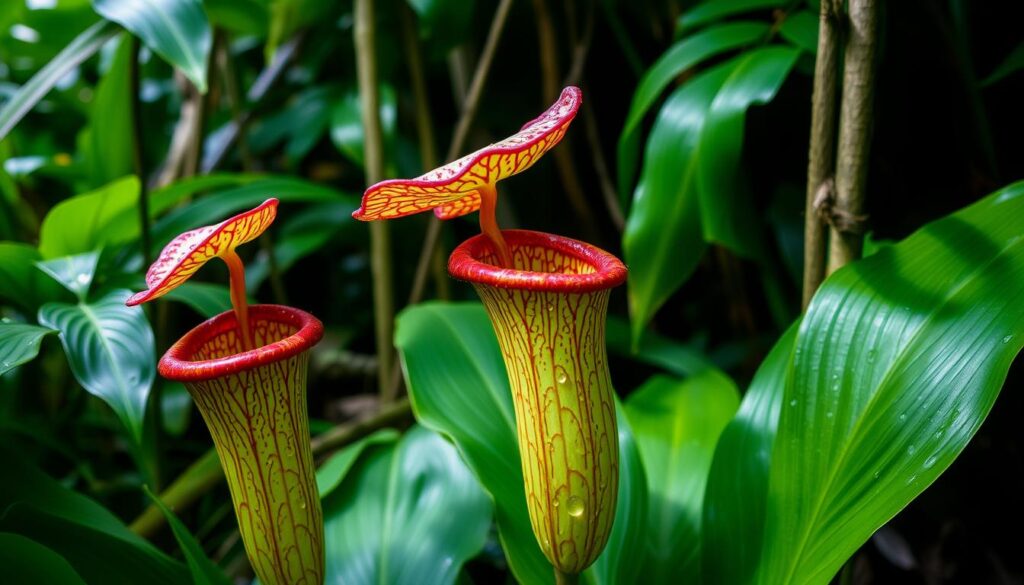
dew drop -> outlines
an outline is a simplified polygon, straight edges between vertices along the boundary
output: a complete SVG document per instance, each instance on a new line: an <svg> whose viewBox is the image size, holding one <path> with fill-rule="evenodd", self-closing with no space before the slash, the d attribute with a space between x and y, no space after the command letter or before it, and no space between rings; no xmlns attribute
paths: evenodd
<svg viewBox="0 0 1024 585"><path fill-rule="evenodd" d="M917 475L914 475L910 477L907 482L907 485L910 485L916 482L917 479Z"/></svg>
<svg viewBox="0 0 1024 585"><path fill-rule="evenodd" d="M899 415L899 420L902 422L906 421L907 416L906 413L903 413Z"/></svg>
<svg viewBox="0 0 1024 585"><path fill-rule="evenodd" d="M798 402L796 399L794 399L790 401L789 405L792 407L793 407L797 406Z"/></svg>
<svg viewBox="0 0 1024 585"><path fill-rule="evenodd" d="M567 503L567 511L570 516L574 518L579 518L584 513L584 504L581 498L577 496L571 496Z"/></svg>
<svg viewBox="0 0 1024 585"><path fill-rule="evenodd" d="M867 352L867 359L868 363L874 363L874 362L876 358L876 350L872 349Z"/></svg>
<svg viewBox="0 0 1024 585"><path fill-rule="evenodd" d="M826 413L826 417L831 419L832 417L833 419L833 412L829 411Z"/></svg>
<svg viewBox="0 0 1024 585"><path fill-rule="evenodd" d="M916 451L916 446L914 445L909 445L907 449L908 456L909 455L914 455Z"/></svg>
<svg viewBox="0 0 1024 585"><path fill-rule="evenodd" d="M88 284L90 279L89 275L84 273L77 275L76 280L78 284L83 285Z"/></svg>
<svg viewBox="0 0 1024 585"><path fill-rule="evenodd" d="M880 470L876 470L873 475L873 476L875 479L879 479L881 474L881 472Z"/></svg>
<svg viewBox="0 0 1024 585"><path fill-rule="evenodd" d="M934 466L937 461L937 457L933 455L933 456L929 457L924 463L924 467L925 469L929 469Z"/></svg>
<svg viewBox="0 0 1024 585"><path fill-rule="evenodd" d="M1008 344L1014 337L1012 334L1011 335L1007 335L1001 339L1003 344Z"/></svg>

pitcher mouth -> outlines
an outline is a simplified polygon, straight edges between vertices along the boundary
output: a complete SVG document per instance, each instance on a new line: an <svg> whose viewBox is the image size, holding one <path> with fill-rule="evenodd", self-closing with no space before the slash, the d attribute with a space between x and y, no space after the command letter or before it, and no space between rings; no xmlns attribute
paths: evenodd
<svg viewBox="0 0 1024 585"><path fill-rule="evenodd" d="M548 233L525 230L501 230L517 266L530 261L529 254L543 252L548 262L557 262L565 265L548 271L506 268L496 265L494 248L489 239L481 234L469 239L456 247L449 258L448 271L453 278L477 284L484 284L500 288L567 293L586 293L612 288L623 283L628 275L625 265L614 255L584 242ZM540 263L546 260L536 259Z"/></svg>
<svg viewBox="0 0 1024 585"><path fill-rule="evenodd" d="M318 342L323 336L323 325L316 317L302 310L280 305L254 305L249 307L249 319L253 327L262 322L269 322L296 328L295 332L281 339L250 350L211 359L194 359L199 350L213 338L237 329L237 322L233 311L224 312L200 324L181 337L164 355L158 363L158 370L161 376L171 380L185 382L203 381L252 369L289 358L306 351Z"/></svg>

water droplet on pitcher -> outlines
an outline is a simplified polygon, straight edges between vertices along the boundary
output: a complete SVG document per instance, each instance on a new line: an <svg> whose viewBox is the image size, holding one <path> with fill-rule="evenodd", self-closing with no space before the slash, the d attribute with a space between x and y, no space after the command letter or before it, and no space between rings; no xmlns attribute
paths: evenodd
<svg viewBox="0 0 1024 585"><path fill-rule="evenodd" d="M559 372L556 379L558 383L563 385L567 383L568 379L568 378L567 374L563 371L564 372Z"/></svg>
<svg viewBox="0 0 1024 585"><path fill-rule="evenodd" d="M584 504L581 498L573 496L569 498L567 505L567 511L570 516L576 518L582 516L584 509Z"/></svg>
<svg viewBox="0 0 1024 585"><path fill-rule="evenodd" d="M306 509L306 503L305 501L301 501L299 504L300 509Z"/></svg>
<svg viewBox="0 0 1024 585"><path fill-rule="evenodd" d="M546 307L546 308L548 312L552 312L554 309L554 305L550 304L549 303Z"/></svg>

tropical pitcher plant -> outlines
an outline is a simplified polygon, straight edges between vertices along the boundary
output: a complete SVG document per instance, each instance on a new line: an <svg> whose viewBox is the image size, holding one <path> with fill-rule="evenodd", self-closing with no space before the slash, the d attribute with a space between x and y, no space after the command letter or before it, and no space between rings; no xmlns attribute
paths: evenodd
<svg viewBox="0 0 1024 585"><path fill-rule="evenodd" d="M247 305L244 266L234 248L261 235L275 219L278 201L271 198L259 206L220 223L186 232L168 243L146 274L147 289L128 298L127 305L135 305L160 297L187 280L209 260L218 256L227 264L230 275L230 294L233 310L215 316L186 333L160 359L158 369L163 377L185 383L210 431L228 483L244 546L256 574L264 585L321 585L324 577L323 518L315 480L306 405L306 377L310 348L323 337L322 322L304 311L280 305Z"/></svg>
<svg viewBox="0 0 1024 585"><path fill-rule="evenodd" d="M499 230L495 217L498 181L526 170L561 140L582 102L580 89L568 86L550 108L514 135L411 180L386 180L370 187L363 196L362 206L352 215L361 220L391 219L432 209L440 220L479 211L480 234L459 245L450 256L448 268L452 277L472 283L483 301L495 331L507 371L515 405L517 433L528 508L533 531L559 582L569 582L596 560L606 544L615 514L619 469L616 417L605 346L605 320L610 289L625 282L626 268L618 258L587 243L547 233L521 230Z"/></svg>

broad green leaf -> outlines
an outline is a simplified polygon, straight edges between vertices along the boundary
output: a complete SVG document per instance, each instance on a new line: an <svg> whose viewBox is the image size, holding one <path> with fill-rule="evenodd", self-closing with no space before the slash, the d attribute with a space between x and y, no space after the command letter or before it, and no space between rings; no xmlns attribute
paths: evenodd
<svg viewBox="0 0 1024 585"><path fill-rule="evenodd" d="M339 486L364 451L375 446L395 444L401 437L399 432L393 429L382 429L347 446L333 455L322 464L317 471L316 478L320 498L325 499Z"/></svg>
<svg viewBox="0 0 1024 585"><path fill-rule="evenodd" d="M0 321L0 375L35 358L39 351L41 340L47 335L56 331L33 325Z"/></svg>
<svg viewBox="0 0 1024 585"><path fill-rule="evenodd" d="M117 222L119 215L128 210L136 210L141 185L137 177L129 176L110 183L94 191L67 199L53 207L44 219L41 229L39 249L43 257L47 259L93 251L108 244L121 243L136 237L139 232L138 213L134 222Z"/></svg>
<svg viewBox="0 0 1024 585"><path fill-rule="evenodd" d="M756 208L751 200L740 162L743 145L745 114L750 105L768 103L773 99L795 63L800 52L792 48L771 46L747 52L737 58L735 66L719 90L707 113L697 150L706 154L697 160L697 186L700 197L701 223L705 241L719 243L748 258L755 259L763 257L764 243L763 231L758 215L749 211Z"/></svg>
<svg viewBox="0 0 1024 585"><path fill-rule="evenodd" d="M649 513L647 527L649 550L640 581L655 583L694 583L699 581L702 510L706 482L716 442L739 405L738 390L730 378L714 370L706 370L684 381L662 376L655 376L628 397L625 405L626 415L631 421L646 472L649 491Z"/></svg>
<svg viewBox="0 0 1024 585"><path fill-rule="evenodd" d="M812 55L817 54L819 18L815 13L808 10L802 10L786 16L779 28L780 35L795 46Z"/></svg>
<svg viewBox="0 0 1024 585"><path fill-rule="evenodd" d="M85 582L119 585L135 585L142 583L157 585L184 585L191 582L186 567L172 559L132 532L112 513L94 501L65 487L45 474L8 447L0 447L0 461L7 475L18 480L0 482L0 532L16 533L35 541L60 555Z"/></svg>
<svg viewBox="0 0 1024 585"><path fill-rule="evenodd" d="M123 305L132 292L123 289L111 291L98 300L75 304L49 303L40 308L38 318L40 324L58 330L73 373L77 381L89 392L105 401L119 417L137 443L141 443L145 406L155 375L155 352L153 332L141 309Z"/></svg>
<svg viewBox="0 0 1024 585"><path fill-rule="evenodd" d="M333 143L345 157L360 167L364 166L364 136L359 91L353 86L339 98L332 109L330 125L330 136ZM380 87L380 104L379 113L385 152L393 152L396 137L397 99L394 89L389 85L385 84Z"/></svg>
<svg viewBox="0 0 1024 585"><path fill-rule="evenodd" d="M1000 80L1021 69L1024 69L1024 42L1018 45L992 73L980 83L984 86L990 85ZM0 132L1 137L3 132Z"/></svg>
<svg viewBox="0 0 1024 585"><path fill-rule="evenodd" d="M231 582L227 577L205 553L200 545L188 529L166 505L148 487L144 486L145 493L165 517L180 547L190 571L194 585L229 585Z"/></svg>
<svg viewBox="0 0 1024 585"><path fill-rule="evenodd" d="M681 32L735 15L760 10L766 10L774 8L785 8L788 3L786 0L704 0L704 1L681 15L677 23L677 32Z"/></svg>
<svg viewBox="0 0 1024 585"><path fill-rule="evenodd" d="M677 42L671 47L647 70L637 86L617 147L619 191L624 209L628 208L637 163L641 125L645 116L666 88L685 71L714 56L754 43L768 34L770 26L762 23L739 22L725 24L707 29Z"/></svg>
<svg viewBox="0 0 1024 585"><path fill-rule="evenodd" d="M0 141L4 138L27 113L67 74L98 51L104 44L121 30L118 25L104 21L95 24L84 31L70 44L51 60L10 98L0 107Z"/></svg>
<svg viewBox="0 0 1024 585"><path fill-rule="evenodd" d="M515 416L506 373L493 331L482 305L475 303L425 303L406 310L398 317L395 344L400 353L415 414L420 423L450 437L495 504L495 515L500 539L512 572L522 583L553 583L552 569L533 536L527 509L515 429ZM595 564L584 573L584 579L593 584L614 583L619 576L632 577L639 573L643 548L643 523L630 520L644 517L646 494L638 453L627 424L619 426L620 444L620 482L617 515L609 541L618 545L607 547Z"/></svg>
<svg viewBox="0 0 1024 585"><path fill-rule="evenodd" d="M94 9L105 19L119 23L135 35L152 50L173 66L179 69L202 93L206 93L207 65L212 39L209 23L199 0L92 0Z"/></svg>
<svg viewBox="0 0 1024 585"><path fill-rule="evenodd" d="M627 282L631 321L635 340L656 311L693 272L705 248L700 222L699 200L696 182L697 162L701 154L698 150L700 135L708 110L718 91L732 70L733 62L728 62L701 74L673 92L659 112L647 142L643 168L623 234L623 248L626 262L631 272Z"/></svg>
<svg viewBox="0 0 1024 585"><path fill-rule="evenodd" d="M282 223L279 231L275 238L274 253L278 270L283 274L298 261L316 252L329 243L338 240L346 230L359 223L351 215L358 207L358 200L352 197L340 202L315 204L286 218ZM260 250L252 261L246 265L246 285L252 295L269 275L270 269L269 257L264 250ZM358 233L365 236L367 230L359 229Z"/></svg>
<svg viewBox="0 0 1024 585"><path fill-rule="evenodd" d="M36 267L72 293L81 300L85 298L93 281L100 255L99 251L94 251L70 256L66 256L45 261L35 262Z"/></svg>
<svg viewBox="0 0 1024 585"><path fill-rule="evenodd" d="M326 581L331 583L454 584L464 563L478 553L485 543L491 520L492 506L487 496L453 446L437 434L415 425L398 442L363 451L336 488L323 499L327 556Z"/></svg>
<svg viewBox="0 0 1024 585"><path fill-rule="evenodd" d="M759 578L764 583L826 583L870 536L926 488L952 463L981 425L999 393L1010 365L1024 344L1024 210L1024 183L1016 183L950 216L927 225L906 239L835 273L819 288L801 324L787 381L771 465L764 554Z"/></svg>
<svg viewBox="0 0 1024 585"><path fill-rule="evenodd" d="M159 394L160 400L161 420L164 431L169 435L175 437L180 437L187 431L191 416L193 401L183 383L164 380Z"/></svg>
<svg viewBox="0 0 1024 585"><path fill-rule="evenodd" d="M702 575L704 583L751 583L759 561L762 544L771 452L776 432L787 370L798 326L793 324L777 342L756 373L737 412L720 436L708 475L703 506L702 553Z"/></svg>
<svg viewBox="0 0 1024 585"><path fill-rule="evenodd" d="M20 535L0 532L0 566L4 566L4 573L9 578L15 577L22 583L44 583L50 585L86 585L82 579L62 557L52 550L34 541Z"/></svg>
<svg viewBox="0 0 1024 585"><path fill-rule="evenodd" d="M249 135L249 146L255 151L260 152L271 149L284 140L286 157L293 162L300 161L319 141L330 126L333 108L342 95L341 85L333 83L308 87L292 97L285 107L275 114L266 117L253 127Z"/></svg>
<svg viewBox="0 0 1024 585"><path fill-rule="evenodd" d="M40 305L51 301L60 300L65 294L53 279L39 271L36 264L41 258L37 249L29 245L17 242L0 242L0 300L18 307L28 316L33 316Z"/></svg>
<svg viewBox="0 0 1024 585"><path fill-rule="evenodd" d="M131 42L126 32L118 40L119 44L109 68L96 87L96 94L90 106L88 135L89 139L88 160L94 185L104 185L134 172L133 155L133 138L131 126L131 116L132 100L129 74L132 55Z"/></svg>
<svg viewBox="0 0 1024 585"><path fill-rule="evenodd" d="M793 48L770 46L748 51L699 75L673 92L661 109L647 142L644 165L624 232L623 245L627 264L632 268L628 288L634 343L657 310L694 271L707 242L720 242L745 255L757 255L761 241L754 237L758 225L750 207L736 207L741 174L738 170L743 138L745 110L753 103L764 103L774 96L799 53Z"/></svg>

